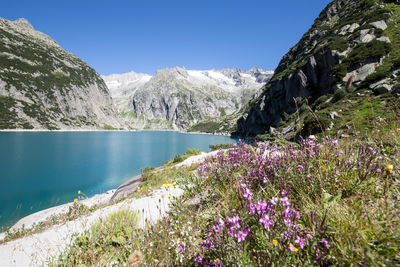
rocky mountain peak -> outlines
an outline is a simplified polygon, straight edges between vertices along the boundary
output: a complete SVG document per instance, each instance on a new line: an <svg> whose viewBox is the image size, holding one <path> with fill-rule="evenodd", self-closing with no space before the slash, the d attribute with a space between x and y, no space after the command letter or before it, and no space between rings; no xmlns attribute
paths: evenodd
<svg viewBox="0 0 400 267"><path fill-rule="evenodd" d="M24 18L20 18L16 20L15 19L14 24L15 24L21 27L22 27L34 30L34 28L31 23L28 23L30 22L26 19Z"/></svg>
<svg viewBox="0 0 400 267"><path fill-rule="evenodd" d="M167 68L159 70L158 69L154 75L153 75L152 79L157 80L161 79L165 79L168 77L170 77L172 79L179 77L187 78L189 76L185 67L179 67L177 66L173 68Z"/></svg>
<svg viewBox="0 0 400 267"><path fill-rule="evenodd" d="M31 129L35 128L42 129L58 129L86 127L91 128L101 128L106 126L121 127L120 118L114 107L106 85L97 72L80 59L63 49L47 35L34 29L26 19L19 19L13 22L0 17L0 128L11 129L20 128Z"/></svg>

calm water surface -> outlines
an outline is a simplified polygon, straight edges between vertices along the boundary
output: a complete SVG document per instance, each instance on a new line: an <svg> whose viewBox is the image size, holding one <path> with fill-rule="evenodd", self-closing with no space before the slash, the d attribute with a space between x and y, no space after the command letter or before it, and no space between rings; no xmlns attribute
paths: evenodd
<svg viewBox="0 0 400 267"><path fill-rule="evenodd" d="M232 143L236 141L228 137L198 134L185 134L177 132L147 131L140 132L0 132L0 186L1 190L0 199L0 229L11 225L21 218L34 212L71 201L78 196L77 191L80 190L89 196L109 190L117 187L122 183L139 174L141 168L161 166L177 154L183 154L187 148L196 148L205 151L209 151L209 144L226 143Z"/></svg>

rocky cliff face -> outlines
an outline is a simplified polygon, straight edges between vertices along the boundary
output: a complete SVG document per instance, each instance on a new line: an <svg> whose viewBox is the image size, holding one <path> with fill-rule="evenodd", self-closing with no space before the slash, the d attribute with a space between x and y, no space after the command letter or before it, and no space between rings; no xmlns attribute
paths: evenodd
<svg viewBox="0 0 400 267"><path fill-rule="evenodd" d="M50 37L34 29L26 19L20 19L16 21L9 21L0 17L0 129L33 128L42 129L89 128L101 128L105 126L120 127L119 116L114 107L106 85L99 75L83 61L63 49Z"/></svg>
<svg viewBox="0 0 400 267"><path fill-rule="evenodd" d="M337 101L346 95L362 89L369 89L364 93L377 95L390 92L394 93L398 92L400 59L399 55L400 49L399 9L398 1L392 1L362 0L334 0L321 13L309 31L305 33L301 39L281 60L272 78L265 87L262 94L250 104L248 111L239 119L236 134L244 136L251 135L268 134L286 136L290 133L298 134L300 129L306 125L311 116L317 116L323 125L327 118L331 117ZM328 124L317 128L328 128L333 126ZM303 131L307 134L318 132L314 129L313 131ZM311 110L317 114L306 114Z"/></svg>
<svg viewBox="0 0 400 267"><path fill-rule="evenodd" d="M273 71L264 71L259 68L254 68L246 72L236 69L230 69L199 71L176 67L157 71L153 76L142 74L130 73L119 75L103 76L118 107L119 111L129 119L133 128L158 128L185 129L211 118L217 118L237 114L272 76Z"/></svg>

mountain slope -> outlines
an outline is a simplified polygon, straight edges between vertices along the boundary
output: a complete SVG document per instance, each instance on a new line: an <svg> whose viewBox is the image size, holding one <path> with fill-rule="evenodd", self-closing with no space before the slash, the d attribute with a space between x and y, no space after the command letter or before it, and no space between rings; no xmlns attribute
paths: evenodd
<svg viewBox="0 0 400 267"><path fill-rule="evenodd" d="M9 21L0 17L0 129L7 129L23 128L28 129L36 128L43 129L58 129L83 127L96 128L105 126L120 127L119 117L112 104L112 100L105 84L98 74L83 61L61 48L57 43L48 36L34 29L26 19L20 19L16 21Z"/></svg>
<svg viewBox="0 0 400 267"><path fill-rule="evenodd" d="M204 71L196 70L187 70L183 68L175 67L175 68L159 70L152 76L132 72L118 75L102 76L109 88L119 111L127 117L134 128L158 128L185 129L210 119L215 119L221 122L221 117L232 116L238 116L237 114L270 78L273 71L264 71L259 68L254 68L245 72L235 69L209 70Z"/></svg>
<svg viewBox="0 0 400 267"><path fill-rule="evenodd" d="M359 116L359 120L364 122L356 124L361 127L371 126L372 122L368 122L367 114L379 113L384 114L399 106L397 93L399 89L400 43L400 30L398 25L400 14L398 1L358 0L335 0L323 10L311 28L301 39L281 60L274 76L266 86L260 97L253 101L244 116L239 119L236 134L245 136L250 135L270 134L291 139L300 134L304 135L313 134L323 131L349 130L352 118ZM373 107L364 107L364 102L372 102ZM386 99L382 105L382 98ZM365 113L360 114L360 110Z"/></svg>

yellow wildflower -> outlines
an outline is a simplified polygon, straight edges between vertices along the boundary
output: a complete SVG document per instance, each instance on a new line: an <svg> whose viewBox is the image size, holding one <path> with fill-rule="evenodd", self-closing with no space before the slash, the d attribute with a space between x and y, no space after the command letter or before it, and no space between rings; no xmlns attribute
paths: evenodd
<svg viewBox="0 0 400 267"><path fill-rule="evenodd" d="M400 128L397 128L397 131L400 131Z"/></svg>
<svg viewBox="0 0 400 267"><path fill-rule="evenodd" d="M77 203L77 202L78 201L76 197L73 202L74 204Z"/></svg>
<svg viewBox="0 0 400 267"><path fill-rule="evenodd" d="M162 185L164 186L162 187L167 188L172 187L172 184L168 183L166 183Z"/></svg>
<svg viewBox="0 0 400 267"><path fill-rule="evenodd" d="M176 188L176 182L174 182L173 185L174 188Z"/></svg>
<svg viewBox="0 0 400 267"><path fill-rule="evenodd" d="M81 192L82 191L78 190L78 194L81 194Z"/></svg>
<svg viewBox="0 0 400 267"><path fill-rule="evenodd" d="M297 248L291 243L289 243L289 250L293 252L298 252L298 248Z"/></svg>
<svg viewBox="0 0 400 267"><path fill-rule="evenodd" d="M167 198L171 198L171 195L167 195Z"/></svg>
<svg viewBox="0 0 400 267"><path fill-rule="evenodd" d="M393 171L393 165L391 164L387 164L386 166L386 170L391 174Z"/></svg>
<svg viewBox="0 0 400 267"><path fill-rule="evenodd" d="M275 239L274 238L273 243L275 246L278 244L278 241Z"/></svg>
<svg viewBox="0 0 400 267"><path fill-rule="evenodd" d="M214 259L214 262L218 262L219 261L218 257L217 259Z"/></svg>

